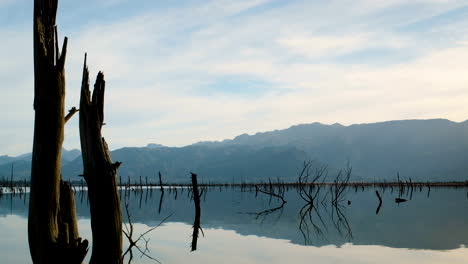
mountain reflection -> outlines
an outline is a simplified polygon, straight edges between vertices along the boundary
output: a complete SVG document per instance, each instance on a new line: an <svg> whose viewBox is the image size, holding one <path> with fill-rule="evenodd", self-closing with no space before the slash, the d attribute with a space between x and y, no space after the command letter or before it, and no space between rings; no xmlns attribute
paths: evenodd
<svg viewBox="0 0 468 264"><path fill-rule="evenodd" d="M326 202L322 203L321 195L327 195L325 190L317 197L313 206L304 203L296 189L291 188L281 191L285 201L280 209L258 215L248 214L252 212L263 212L282 204L278 197L256 193L254 188L248 191L237 188L204 188L201 204L203 211L202 222L205 229L215 228L234 231L239 234L282 239L288 240L294 244L318 246L333 245L340 247L347 243L358 245L379 245L396 248L403 248L445 250L458 248L462 245L468 244L468 204L466 188L432 188L430 192L426 189L416 189L402 195L390 189L378 190L382 201L380 205L374 188L348 188L345 198L352 203L343 203L336 207ZM167 188L163 198L160 189L125 190L121 192L128 204L132 222L153 227L161 223L167 216L172 215L165 222L180 222L191 226L196 220L193 200L189 189L179 188ZM5 193L0 198L0 215L5 216L10 214L27 217L28 194L16 195ZM77 213L79 218L84 219L89 218L87 195L77 190ZM395 203L395 197L408 200L404 203ZM376 215L376 205L380 207Z"/></svg>

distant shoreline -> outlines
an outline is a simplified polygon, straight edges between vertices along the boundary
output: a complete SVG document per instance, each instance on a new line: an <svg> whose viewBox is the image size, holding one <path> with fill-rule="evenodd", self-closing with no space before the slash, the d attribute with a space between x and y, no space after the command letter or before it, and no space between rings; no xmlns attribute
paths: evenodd
<svg viewBox="0 0 468 264"><path fill-rule="evenodd" d="M415 182L404 181L396 182L398 181L388 182L383 181L373 182L349 182L345 183L323 182L317 183L281 182L262 182L240 183L199 183L199 187L267 187L289 187L293 188L302 186L319 187L340 186L353 187L357 188L359 187L366 188L370 187L383 188L412 188L455 187L461 187L468 188L468 180L466 181L429 181L423 182L419 181ZM16 188L18 191L21 189L29 188L30 182L22 180L24 181L0 182L0 193L10 193L11 190ZM120 189L128 188L137 189L141 188L148 189L146 188L160 189L161 187L159 182L155 183L134 182L119 184ZM163 183L162 188L192 187L191 183ZM81 188L88 188L84 182L75 181L71 183L75 190L79 190Z"/></svg>

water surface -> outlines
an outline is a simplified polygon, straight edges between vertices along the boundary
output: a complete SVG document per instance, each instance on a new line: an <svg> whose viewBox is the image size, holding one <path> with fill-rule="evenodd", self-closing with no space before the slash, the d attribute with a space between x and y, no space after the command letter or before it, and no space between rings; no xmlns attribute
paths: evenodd
<svg viewBox="0 0 468 264"><path fill-rule="evenodd" d="M394 199L400 196L397 191L379 189L383 202L377 215L376 211L379 203L374 189L349 188L339 206L332 206L328 189L321 190L314 207L310 208L294 188L284 192L286 203L280 208L282 202L277 198L251 189L229 188L211 188L204 192L201 201L201 229L196 250L192 251L192 237L195 212L193 200L188 189L166 189L162 197L159 189L122 192L123 203L128 201L128 211L135 230L134 237L159 224L163 219L168 218L163 224L146 235L147 244L142 240L138 243L143 251L148 247L146 253L164 263L180 263L189 261L193 263L307 263L313 261L317 263L468 263L468 251L465 247L468 241L468 208L467 189L438 188L415 190L402 196L407 202L397 204ZM5 263L30 263L27 239L27 215L28 197L5 194L0 198L0 255ZM81 236L89 239L91 235L88 205L85 192L77 192L76 196ZM133 248L133 263L157 263Z"/></svg>

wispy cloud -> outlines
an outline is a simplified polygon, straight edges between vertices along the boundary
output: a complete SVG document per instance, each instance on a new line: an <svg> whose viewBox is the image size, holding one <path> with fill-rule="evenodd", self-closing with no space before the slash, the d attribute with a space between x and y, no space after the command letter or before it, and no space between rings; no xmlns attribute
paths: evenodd
<svg viewBox="0 0 468 264"><path fill-rule="evenodd" d="M128 2L111 0L106 6L124 14L118 18L93 16L75 12L74 17L84 16L82 22L71 23L64 16L65 26L59 26L61 36L65 34L70 38L67 65L67 106L76 105L79 99L79 90L84 52L88 52L89 66L93 75L103 69L107 78L106 116L108 125L104 131L112 148L128 145L145 145L149 141L178 146L201 140L219 140L246 132L250 133L287 127L294 124L318 121L328 123L340 122L345 124L393 119L442 117L460 121L466 119L468 114L464 107L468 100L468 78L466 73L468 54L466 16L456 15L442 22L434 17L456 14L464 10L463 1L373 1L367 0L314 2L310 1L187 1L179 5L163 2L155 7L147 1L129 15L122 9ZM23 26L20 30L0 29L9 36L6 46L0 53L6 60L0 62L1 90L10 92L12 100L2 99L2 107L9 116L20 116L25 128L32 122L32 95L22 99L25 90L32 93L32 42L29 37L30 29ZM67 128L66 146L78 147L77 123L73 121ZM8 125L7 133L30 138L31 131L21 131L4 115L0 114L0 121ZM16 150L10 141L2 141L0 147L11 152ZM429 25L436 30L429 31L421 25ZM61 13L73 12L62 7ZM419 22L418 26L405 30Z"/></svg>

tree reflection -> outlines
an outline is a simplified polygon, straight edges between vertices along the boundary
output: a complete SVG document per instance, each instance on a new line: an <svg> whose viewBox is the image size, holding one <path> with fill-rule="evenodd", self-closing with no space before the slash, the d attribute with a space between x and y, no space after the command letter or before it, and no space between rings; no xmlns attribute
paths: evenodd
<svg viewBox="0 0 468 264"><path fill-rule="evenodd" d="M287 202L284 198L284 195L281 194L281 190L278 190L278 193L275 193L274 189L270 186L270 190L263 189L261 188L257 185L255 185L256 198L259 192L270 196L270 198L275 197L281 201L280 205L276 207L267 209L259 212L251 212L246 214L256 215L255 219L258 219L263 216L266 216L270 214L279 210L280 210L280 217L282 213L282 210Z"/></svg>
<svg viewBox="0 0 468 264"><path fill-rule="evenodd" d="M311 244L314 234L316 238L326 239L326 234L329 230L329 225L333 226L340 236L345 238L348 240L352 240L353 236L351 225L350 225L346 215L346 208L342 205L329 205L325 203L306 203L299 211L298 215L299 217L299 224L298 228L302 235L304 240L304 244Z"/></svg>
<svg viewBox="0 0 468 264"><path fill-rule="evenodd" d="M197 249L197 245L199 234L200 230L203 236L204 236L203 230L200 225L201 209L200 202L200 198L203 194L205 191L205 189L202 189L201 193L199 192L197 178L197 174L193 173L191 173L192 185L192 190L193 196L192 196L195 206L195 217L193 226L193 230L191 246L191 251L196 251Z"/></svg>
<svg viewBox="0 0 468 264"><path fill-rule="evenodd" d="M124 228L123 232L127 239L129 243L129 245L122 257L123 261L128 253L128 262L126 263L131 263L133 259L133 249L135 249L141 254L140 258L145 257L158 263L162 263L160 261L150 255L150 251L148 247L149 240L144 236L148 234L164 223L168 219L173 215L171 214L165 218L157 225L140 234L136 239L133 238L134 232L134 228L133 223L131 219L131 215L129 211L129 205L127 200L125 200L125 209L127 217L128 223L123 224ZM138 244L140 241L144 241L144 248Z"/></svg>
<svg viewBox="0 0 468 264"><path fill-rule="evenodd" d="M324 237L323 229L327 230L327 226L323 220L323 219L319 212L313 204L307 203L300 209L299 214L300 221L299 224L299 229L304 239L304 244L310 244L311 238L312 233L319 237ZM314 214L320 222L318 225L314 219L314 218Z"/></svg>

